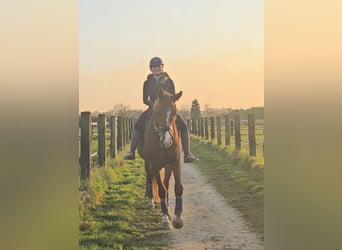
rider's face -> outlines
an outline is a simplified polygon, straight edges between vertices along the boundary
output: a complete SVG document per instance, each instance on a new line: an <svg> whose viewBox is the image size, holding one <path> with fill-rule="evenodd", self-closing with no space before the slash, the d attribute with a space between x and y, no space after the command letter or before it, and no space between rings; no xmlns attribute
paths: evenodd
<svg viewBox="0 0 342 250"><path fill-rule="evenodd" d="M163 70L163 65L159 65L157 66L151 67L152 74L156 75L160 74Z"/></svg>

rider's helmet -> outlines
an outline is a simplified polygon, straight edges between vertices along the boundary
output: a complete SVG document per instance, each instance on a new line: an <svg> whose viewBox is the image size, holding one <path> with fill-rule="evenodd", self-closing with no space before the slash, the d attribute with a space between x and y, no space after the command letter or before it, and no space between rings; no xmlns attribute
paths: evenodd
<svg viewBox="0 0 342 250"><path fill-rule="evenodd" d="M153 57L150 61L150 68L161 65L163 65L163 62L161 58L157 57Z"/></svg>

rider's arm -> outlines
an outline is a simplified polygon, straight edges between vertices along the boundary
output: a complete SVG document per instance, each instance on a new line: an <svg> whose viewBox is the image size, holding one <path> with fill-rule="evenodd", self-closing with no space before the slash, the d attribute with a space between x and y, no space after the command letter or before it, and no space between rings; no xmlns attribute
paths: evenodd
<svg viewBox="0 0 342 250"><path fill-rule="evenodd" d="M166 88L165 90L172 94L175 94L175 87L173 82L170 78L166 83Z"/></svg>
<svg viewBox="0 0 342 250"><path fill-rule="evenodd" d="M149 106L150 107L154 106L153 105L153 103L149 100L149 96L148 81L145 81L143 87L143 103Z"/></svg>

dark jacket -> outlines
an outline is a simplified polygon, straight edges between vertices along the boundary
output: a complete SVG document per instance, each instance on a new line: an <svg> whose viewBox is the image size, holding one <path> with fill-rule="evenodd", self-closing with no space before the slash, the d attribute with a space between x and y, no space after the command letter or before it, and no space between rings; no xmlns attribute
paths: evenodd
<svg viewBox="0 0 342 250"><path fill-rule="evenodd" d="M157 81L155 77L151 74L147 76L147 80L145 80L143 87L143 103L151 107L156 99L157 99L157 92L159 88L161 88L166 91L167 91L172 94L175 94L175 89L173 81L170 78L166 72L162 72L160 76Z"/></svg>
<svg viewBox="0 0 342 250"><path fill-rule="evenodd" d="M151 74L147 76L147 80L145 80L143 88L143 100L144 104L148 105L149 109L145 110L138 118L135 125L135 129L142 131L142 134L145 130L145 128L148 117L154 102L157 98L157 94L158 88L162 88L163 90L167 91L172 94L175 94L175 89L173 81L170 78L166 72L162 72L160 76L157 81L155 77ZM177 126L181 133L188 134L188 130L185 121L181 118L179 114L177 114L176 122Z"/></svg>

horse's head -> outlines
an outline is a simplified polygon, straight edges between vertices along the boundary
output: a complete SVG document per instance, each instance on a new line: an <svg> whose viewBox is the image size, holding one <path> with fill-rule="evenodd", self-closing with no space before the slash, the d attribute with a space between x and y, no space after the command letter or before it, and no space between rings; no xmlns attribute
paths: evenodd
<svg viewBox="0 0 342 250"><path fill-rule="evenodd" d="M174 135L175 131L173 131L173 126L176 119L177 111L175 102L182 96L182 91L174 95L160 89L158 91L158 97L153 106L153 125L156 132L159 137L159 143L161 147L166 149L171 147L174 139Z"/></svg>

